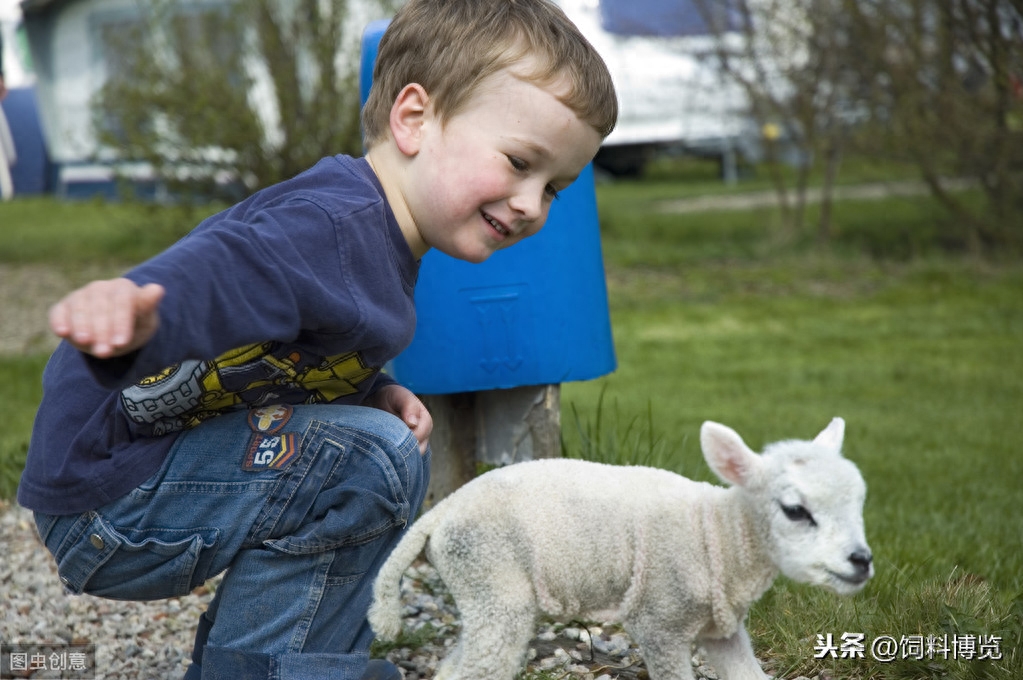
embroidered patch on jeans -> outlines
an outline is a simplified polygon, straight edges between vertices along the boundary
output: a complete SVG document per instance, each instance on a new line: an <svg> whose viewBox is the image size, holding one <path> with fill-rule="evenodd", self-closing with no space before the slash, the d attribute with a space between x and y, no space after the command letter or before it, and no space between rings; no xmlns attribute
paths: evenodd
<svg viewBox="0 0 1023 680"><path fill-rule="evenodd" d="M242 467L246 471L257 472L267 470L280 470L285 468L297 457L299 440L297 433L289 433L271 434L257 433L253 435Z"/></svg>
<svg viewBox="0 0 1023 680"><path fill-rule="evenodd" d="M272 434L279 432L288 422L293 412L293 407L285 404L262 407L250 410L248 417L248 423L253 432Z"/></svg>

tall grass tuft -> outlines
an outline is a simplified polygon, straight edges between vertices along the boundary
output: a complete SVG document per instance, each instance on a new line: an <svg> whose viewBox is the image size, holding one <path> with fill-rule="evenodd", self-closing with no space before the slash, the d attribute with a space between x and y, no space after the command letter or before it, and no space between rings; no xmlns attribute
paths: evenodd
<svg viewBox="0 0 1023 680"><path fill-rule="evenodd" d="M581 415L575 403L570 404L572 419L577 440L571 444L562 433L561 450L564 457L575 458L607 464L622 465L634 465L672 469L678 465L678 458L669 446L669 442L661 435L655 432L652 403L648 401L644 415L624 415L616 399L610 406L605 405L606 385L600 392L593 414L587 416Z"/></svg>

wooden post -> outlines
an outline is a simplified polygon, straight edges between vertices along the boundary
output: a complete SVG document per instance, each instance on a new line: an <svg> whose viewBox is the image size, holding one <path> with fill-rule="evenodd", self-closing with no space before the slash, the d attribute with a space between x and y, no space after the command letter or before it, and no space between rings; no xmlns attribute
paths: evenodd
<svg viewBox="0 0 1023 680"><path fill-rule="evenodd" d="M431 476L426 498L424 502L424 510L431 507L475 476L475 427L466 427L466 423L475 423L473 392L441 395L420 395L433 419L434 427L430 440L432 453Z"/></svg>
<svg viewBox="0 0 1023 680"><path fill-rule="evenodd" d="M431 438L432 460L431 480L425 503L427 509L476 476L478 466L495 467L533 459L560 456L560 384L545 385L442 395L420 395L433 417L434 429Z"/></svg>

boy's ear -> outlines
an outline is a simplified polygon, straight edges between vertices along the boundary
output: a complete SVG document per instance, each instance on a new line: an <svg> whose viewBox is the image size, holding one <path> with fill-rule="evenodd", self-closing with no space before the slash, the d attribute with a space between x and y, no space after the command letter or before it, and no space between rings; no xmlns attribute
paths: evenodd
<svg viewBox="0 0 1023 680"><path fill-rule="evenodd" d="M429 97L425 89L420 84L410 83L401 90L395 100L390 113L389 123L390 131L400 151L407 156L415 156L419 151L423 127L426 117L429 101Z"/></svg>

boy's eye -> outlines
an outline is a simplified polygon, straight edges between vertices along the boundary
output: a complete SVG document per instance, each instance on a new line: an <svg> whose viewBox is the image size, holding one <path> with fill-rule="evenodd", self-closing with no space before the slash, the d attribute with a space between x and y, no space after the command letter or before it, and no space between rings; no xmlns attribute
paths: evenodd
<svg viewBox="0 0 1023 680"><path fill-rule="evenodd" d="M515 171L521 173L529 171L530 167L528 162L518 157L510 155L507 155L508 161ZM559 192L553 184L547 184L544 189L546 196L552 200L557 200L559 197Z"/></svg>
<svg viewBox="0 0 1023 680"><path fill-rule="evenodd" d="M525 161L517 157L508 155L507 157L512 167L517 171L522 172L527 170L529 166Z"/></svg>

